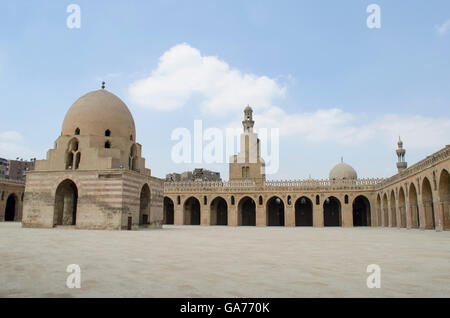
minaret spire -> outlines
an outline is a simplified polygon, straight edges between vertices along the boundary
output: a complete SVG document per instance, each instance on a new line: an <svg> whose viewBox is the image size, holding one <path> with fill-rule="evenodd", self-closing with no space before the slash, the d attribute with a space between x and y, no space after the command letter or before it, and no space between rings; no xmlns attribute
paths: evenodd
<svg viewBox="0 0 450 318"><path fill-rule="evenodd" d="M407 167L407 163L405 160L405 155L406 151L407 150L403 149L403 143L399 135L398 145L398 149L396 151L397 157L398 155L398 160L397 164L398 172L400 172L406 169Z"/></svg>
<svg viewBox="0 0 450 318"><path fill-rule="evenodd" d="M253 112L252 108L248 105L247 106L244 110L244 119L242 122L244 130L244 132L253 132L254 121L253 120L252 116Z"/></svg>

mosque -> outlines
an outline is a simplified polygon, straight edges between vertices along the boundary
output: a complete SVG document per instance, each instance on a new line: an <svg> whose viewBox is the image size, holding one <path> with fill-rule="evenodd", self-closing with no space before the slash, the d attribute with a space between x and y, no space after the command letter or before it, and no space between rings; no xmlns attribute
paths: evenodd
<svg viewBox="0 0 450 318"><path fill-rule="evenodd" d="M163 224L215 226L261 226L314 227L335 226L350 227L359 226L434 229L438 231L450 230L449 204L450 200L450 144L408 168L402 141L398 141L398 173L387 179L358 179L356 171L343 161L332 168L328 180L266 180L264 159L260 157L260 141L254 131L253 110L249 107L244 109L243 131L240 137L240 152L229 159L229 181L210 181L166 182L162 179L151 176L151 170L145 167L145 160L141 155L142 146L138 143L133 117L125 103L114 95L103 88L89 93L77 100L69 109L64 119L61 134L48 152L45 160L37 160L33 171L27 173L23 202L22 225L28 227L132 230L142 228L161 228Z"/></svg>

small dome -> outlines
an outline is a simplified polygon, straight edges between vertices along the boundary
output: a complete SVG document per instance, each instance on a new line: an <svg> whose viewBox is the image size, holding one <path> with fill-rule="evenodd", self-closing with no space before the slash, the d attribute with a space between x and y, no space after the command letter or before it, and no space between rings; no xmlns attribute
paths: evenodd
<svg viewBox="0 0 450 318"><path fill-rule="evenodd" d="M355 170L349 165L343 162L338 164L330 171L329 175L329 179L332 180L343 180L341 179L349 180L353 180L357 179L357 174Z"/></svg>
<svg viewBox="0 0 450 318"><path fill-rule="evenodd" d="M112 137L125 137L135 139L136 134L134 120L131 113L126 105L120 98L104 89L90 92L79 98L70 108L67 112L62 127L62 135L69 135L77 134L84 135L105 135L107 129Z"/></svg>
<svg viewBox="0 0 450 318"><path fill-rule="evenodd" d="M252 112L253 111L251 107L250 107L248 104L244 110L244 112L248 112L248 111Z"/></svg>

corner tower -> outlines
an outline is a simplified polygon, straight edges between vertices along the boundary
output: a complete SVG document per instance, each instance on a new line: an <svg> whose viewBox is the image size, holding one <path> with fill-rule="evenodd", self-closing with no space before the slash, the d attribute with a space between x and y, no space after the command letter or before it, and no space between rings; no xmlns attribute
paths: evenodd
<svg viewBox="0 0 450 318"><path fill-rule="evenodd" d="M260 141L256 133L253 132L254 123L253 116L253 109L248 105L244 110L244 120L242 121L243 127L243 132L240 136L240 151L237 155L233 155L230 159L229 174L229 181L241 181L250 180L262 184L265 180L265 164L260 154Z"/></svg>

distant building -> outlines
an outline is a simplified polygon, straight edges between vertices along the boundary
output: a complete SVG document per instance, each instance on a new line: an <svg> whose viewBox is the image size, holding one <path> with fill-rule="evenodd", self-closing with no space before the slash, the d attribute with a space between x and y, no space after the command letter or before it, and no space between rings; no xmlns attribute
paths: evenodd
<svg viewBox="0 0 450 318"><path fill-rule="evenodd" d="M29 171L34 170L34 159L30 160L32 161L16 160L9 160L9 179L16 180L25 180L26 171Z"/></svg>
<svg viewBox="0 0 450 318"><path fill-rule="evenodd" d="M25 180L26 171L34 170L34 158L29 161L17 158L16 160L8 160L0 157L0 178L8 179L13 180Z"/></svg>
<svg viewBox="0 0 450 318"><path fill-rule="evenodd" d="M6 178L6 177L8 174L8 160L3 158L0 158L0 178Z"/></svg>
<svg viewBox="0 0 450 318"><path fill-rule="evenodd" d="M201 168L196 168L193 172L189 171L188 171L181 173L175 173L167 174L166 177L166 182L193 181L222 181L221 177L219 172L216 172Z"/></svg>

